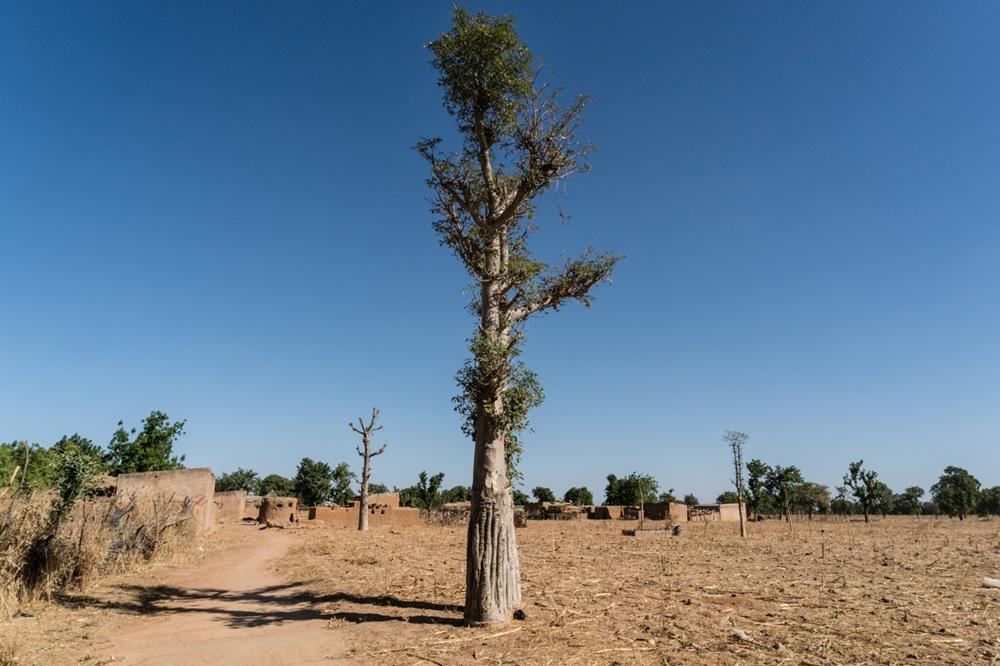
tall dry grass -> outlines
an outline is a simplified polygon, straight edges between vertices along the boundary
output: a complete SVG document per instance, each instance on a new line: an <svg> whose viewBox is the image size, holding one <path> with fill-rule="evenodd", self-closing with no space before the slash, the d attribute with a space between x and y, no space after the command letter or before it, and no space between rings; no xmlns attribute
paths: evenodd
<svg viewBox="0 0 1000 666"><path fill-rule="evenodd" d="M127 571L140 563L171 555L181 543L190 543L195 535L192 506L189 502L180 503L167 499L139 503L133 498L98 498L78 502L69 513L54 519L52 493L11 494L7 488L0 492L0 618L11 618L22 601L49 598L63 590L85 588L100 576Z"/></svg>

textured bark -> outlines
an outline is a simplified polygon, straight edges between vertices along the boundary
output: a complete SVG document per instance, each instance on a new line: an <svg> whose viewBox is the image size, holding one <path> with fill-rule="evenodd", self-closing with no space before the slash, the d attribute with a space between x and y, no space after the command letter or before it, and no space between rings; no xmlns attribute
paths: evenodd
<svg viewBox="0 0 1000 666"><path fill-rule="evenodd" d="M496 623L509 621L521 606L520 569L515 533L512 493L507 477L504 449L504 437L476 443L472 504L467 543L467 556L465 622L471 625Z"/></svg>
<svg viewBox="0 0 1000 666"><path fill-rule="evenodd" d="M508 622L521 605L520 570L515 534L512 491L507 471L505 451L506 432L502 429L504 394L509 382L509 373L501 372L493 375L478 399L479 407L475 420L472 498L467 544L465 623L472 625ZM510 325L505 319L501 305L503 297L502 288L495 280L483 280L481 287L480 332L495 344L508 345L510 336ZM507 257L505 235L498 235L491 244L485 261L488 274L498 275L504 270Z"/></svg>

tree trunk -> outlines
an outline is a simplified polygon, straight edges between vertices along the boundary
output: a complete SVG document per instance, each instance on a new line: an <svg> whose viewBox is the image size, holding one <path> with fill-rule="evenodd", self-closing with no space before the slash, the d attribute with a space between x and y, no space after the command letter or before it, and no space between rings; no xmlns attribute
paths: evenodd
<svg viewBox="0 0 1000 666"><path fill-rule="evenodd" d="M475 446L471 507L467 544L466 594L464 618L466 624L479 625L510 621L521 605L520 568L515 536L512 491L508 475L505 451L506 435L503 410L505 393L509 382L509 366L505 360L500 371L495 367L484 368L479 358L480 369L489 373L477 401L474 438ZM493 347L506 348L510 340L510 328L501 309L504 289L494 280L482 280L480 303L481 310L480 335L485 335ZM487 258L487 275L500 277L506 256L504 235L500 234L492 242Z"/></svg>
<svg viewBox="0 0 1000 666"><path fill-rule="evenodd" d="M370 472L370 437L366 435L363 438L364 453L363 451L363 464L359 504L359 516L358 531L368 531L368 491Z"/></svg>
<svg viewBox="0 0 1000 666"><path fill-rule="evenodd" d="M869 509L867 505L863 505L864 522L867 523L869 522Z"/></svg>

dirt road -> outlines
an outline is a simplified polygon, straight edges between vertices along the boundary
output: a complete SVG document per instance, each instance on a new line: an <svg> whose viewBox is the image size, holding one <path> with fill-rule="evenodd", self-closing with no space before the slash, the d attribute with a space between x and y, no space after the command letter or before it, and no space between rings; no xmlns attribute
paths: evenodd
<svg viewBox="0 0 1000 666"><path fill-rule="evenodd" d="M126 599L117 602L118 608L130 608L139 615L124 621L104 656L124 665L219 665L351 663L343 658L344 646L301 585L285 583L270 567L270 562L284 554L292 538L278 530L260 530L235 526L229 529L247 529L244 543L231 550L209 556L197 567L170 573L155 585L125 588Z"/></svg>

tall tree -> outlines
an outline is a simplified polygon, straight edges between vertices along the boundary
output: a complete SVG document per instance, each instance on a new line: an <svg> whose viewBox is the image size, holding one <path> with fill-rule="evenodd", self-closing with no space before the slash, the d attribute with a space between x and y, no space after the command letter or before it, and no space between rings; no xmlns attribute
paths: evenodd
<svg viewBox="0 0 1000 666"><path fill-rule="evenodd" d="M536 377L518 359L525 321L532 315L559 308L571 299L590 306L592 287L610 278L618 258L608 253L596 254L589 251L553 270L532 255L528 240L536 229L536 198L575 172L586 170L588 148L574 137L587 98L579 97L567 107L560 104L558 92L546 85L537 86L531 53L517 35L512 17L496 17L455 8L452 28L429 44L447 112L454 118L463 143L454 154L440 151L441 139L422 139L415 148L429 162L435 229L443 244L453 251L478 286L471 306L479 321L471 343L472 358L457 375L462 389L455 406L467 418L463 430L474 439L472 502L467 544L465 623L472 625L509 621L521 604L520 568L514 531L512 489L513 471L521 446L517 435L528 427L527 412L544 397Z"/></svg>
<svg viewBox="0 0 1000 666"><path fill-rule="evenodd" d="M873 470L868 470L863 467L863 459L850 463L848 472L843 479L844 486L852 491L862 509L865 522L869 522L870 510L875 500L878 487L877 473Z"/></svg>
<svg viewBox="0 0 1000 666"><path fill-rule="evenodd" d="M114 475L130 473L177 469L183 468L184 456L173 456L173 447L175 442L184 432L185 420L171 422L167 414L154 409L142 422L142 429L137 433L135 428L126 431L122 421L118 421L118 428L114 433L108 447L107 459L110 473Z"/></svg>
<svg viewBox="0 0 1000 666"><path fill-rule="evenodd" d="M377 450L371 450L371 437L374 432L382 429L383 425L375 425L380 411L374 406L369 422L365 423L363 418L359 416L357 428L352 422L347 425L362 438L363 450L360 446L356 448L358 455L363 458L362 474L360 482L359 511L359 522L358 527L359 531L368 531L368 500L371 458L382 454L388 446L386 442Z"/></svg>
<svg viewBox="0 0 1000 666"><path fill-rule="evenodd" d="M736 490L739 516L740 536L744 538L747 536L747 531L743 505L745 494L743 479L743 448L749 436L743 432L730 430L725 432L722 437L729 447L732 455L734 467L734 475L733 482Z"/></svg>
<svg viewBox="0 0 1000 666"><path fill-rule="evenodd" d="M947 466L939 479L931 488L931 493L934 501L939 507L941 511L953 517L957 516L961 521L974 510L978 500L980 486L980 482L965 469L954 466Z"/></svg>
<svg viewBox="0 0 1000 666"><path fill-rule="evenodd" d="M288 497L296 495L296 486L295 481L277 474L270 474L262 479L259 483L257 490L260 495L267 495L273 493L278 496Z"/></svg>

